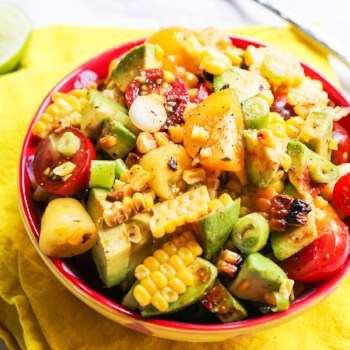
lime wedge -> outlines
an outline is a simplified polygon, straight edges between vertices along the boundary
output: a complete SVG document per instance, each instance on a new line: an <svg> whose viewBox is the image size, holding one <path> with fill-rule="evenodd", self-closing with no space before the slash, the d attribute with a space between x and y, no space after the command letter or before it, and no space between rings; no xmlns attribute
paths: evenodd
<svg viewBox="0 0 350 350"><path fill-rule="evenodd" d="M0 0L0 74L7 73L15 69L23 55L25 47L31 31L31 23L29 19L22 9L12 3L6 2Z"/></svg>

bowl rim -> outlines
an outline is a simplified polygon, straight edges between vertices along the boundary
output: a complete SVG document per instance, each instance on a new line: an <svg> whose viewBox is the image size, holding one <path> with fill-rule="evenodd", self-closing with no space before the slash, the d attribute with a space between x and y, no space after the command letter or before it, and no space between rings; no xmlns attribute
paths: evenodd
<svg viewBox="0 0 350 350"><path fill-rule="evenodd" d="M18 200L21 217L31 241L45 263L58 280L71 292L81 300L100 313L113 320L117 317L118 321L131 329L134 321L146 325L150 325L154 329L166 329L170 331L179 331L188 333L213 331L217 333L237 331L250 332L272 327L282 321L287 321L312 307L320 302L334 291L350 270L350 255L342 268L329 278L317 285L299 300L293 303L289 309L285 311L236 322L217 324L198 324L164 320L154 318L150 319L144 318L139 314L129 310L95 291L84 283L69 270L60 259L51 258L42 253L38 244L39 233L36 220L32 212L28 190L28 178L27 171L28 161L31 155L26 154L31 143L39 141L31 132L32 126L50 103L52 94L56 91L64 91L64 87L68 86L82 72L97 64L111 56L118 57L133 47L141 44L146 39L142 38L115 47L101 53L83 63L67 75L55 85L43 100L35 114L27 130L21 150L17 181L18 187ZM337 100L337 105L345 106L350 104L344 94L327 79L308 65L302 62L303 67L306 75L321 81L325 90ZM248 45L261 46L268 45L261 42L234 35L229 35L233 43L239 47L247 47Z"/></svg>

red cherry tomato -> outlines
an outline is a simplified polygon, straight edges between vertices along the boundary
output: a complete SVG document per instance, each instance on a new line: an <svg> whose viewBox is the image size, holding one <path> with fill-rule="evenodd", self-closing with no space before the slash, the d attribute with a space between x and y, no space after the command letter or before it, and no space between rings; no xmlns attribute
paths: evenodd
<svg viewBox="0 0 350 350"><path fill-rule="evenodd" d="M336 207L340 209L344 214L350 215L350 173L339 178L334 187L333 192L333 200Z"/></svg>
<svg viewBox="0 0 350 350"><path fill-rule="evenodd" d="M287 95L284 93L280 92L276 92L274 95L274 101L270 109L271 109L272 112L276 112L280 114L286 120L294 116L295 114L293 108L293 106L289 105L287 101Z"/></svg>
<svg viewBox="0 0 350 350"><path fill-rule="evenodd" d="M289 278L302 282L316 282L328 278L338 270L345 262L349 254L350 239L349 236L349 230L345 223L341 220L329 204L325 210L326 214L322 220L317 220L317 228L320 236L313 242L289 258L279 263L287 274Z"/></svg>
<svg viewBox="0 0 350 350"><path fill-rule="evenodd" d="M337 165L348 162L350 155L350 136L346 129L338 123L334 121L333 128L333 133L332 135L333 139L339 140L338 141L338 149L332 152L332 162Z"/></svg>
<svg viewBox="0 0 350 350"><path fill-rule="evenodd" d="M37 184L41 186L47 192L63 196L72 196L87 188L89 182L91 161L96 158L95 149L89 138L79 130L71 127L62 129L58 129L50 134L40 142L36 150L34 161L34 174ZM59 140L66 132L71 132L80 139L80 146L76 153L69 157L62 154L57 150L57 144ZM53 174L52 170L58 166L69 161L75 165L74 169L66 179Z"/></svg>
<svg viewBox="0 0 350 350"><path fill-rule="evenodd" d="M207 98L212 92L210 89L203 84L199 84L198 88L198 92L197 93L191 102L198 104Z"/></svg>
<svg viewBox="0 0 350 350"><path fill-rule="evenodd" d="M148 69L140 72L140 75L133 80L129 85L126 91L125 96L127 105L129 109L133 102L139 95L156 94L163 96L166 110L167 112L167 119L162 128L163 130L172 125L177 124L183 121L182 116L189 99L186 87L182 81L177 77L170 83L164 82L163 71L162 69Z"/></svg>

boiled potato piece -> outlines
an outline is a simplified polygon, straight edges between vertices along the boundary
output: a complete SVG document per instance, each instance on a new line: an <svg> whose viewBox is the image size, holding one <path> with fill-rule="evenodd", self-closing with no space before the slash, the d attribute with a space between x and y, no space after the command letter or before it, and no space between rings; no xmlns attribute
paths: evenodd
<svg viewBox="0 0 350 350"><path fill-rule="evenodd" d="M49 256L57 258L64 258L69 257L83 253L92 248L97 236L96 226L82 204L78 200L71 198L58 198L51 201L46 208L41 223L41 228L39 240L39 246L42 251Z"/></svg>
<svg viewBox="0 0 350 350"><path fill-rule="evenodd" d="M150 188L156 193L156 195L164 199L168 199L176 197L179 191L184 190L184 184L182 180L182 175L184 170L190 168L192 160L190 156L187 153L183 146L176 144L170 144L155 149L149 152L142 157L140 164L142 168L150 172L151 176L151 179L149 183Z"/></svg>

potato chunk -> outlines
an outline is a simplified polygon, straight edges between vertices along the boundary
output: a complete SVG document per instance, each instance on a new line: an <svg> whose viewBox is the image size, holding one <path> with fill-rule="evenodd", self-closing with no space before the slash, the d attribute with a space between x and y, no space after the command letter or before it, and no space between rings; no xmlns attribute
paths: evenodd
<svg viewBox="0 0 350 350"><path fill-rule="evenodd" d="M42 251L49 256L59 258L64 258L69 257L83 253L91 249L96 239L96 226L83 206L78 200L71 198L58 198L51 201L46 208L42 218L40 235L39 240L39 246Z"/></svg>

